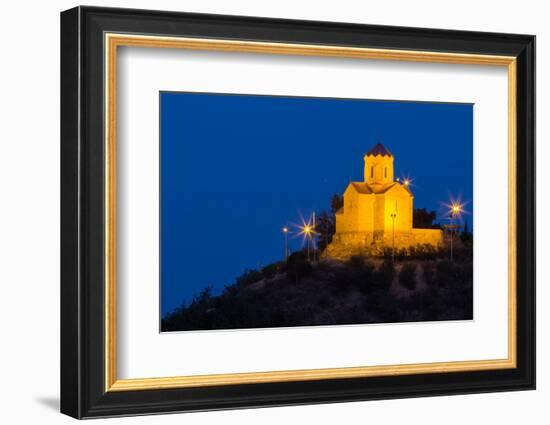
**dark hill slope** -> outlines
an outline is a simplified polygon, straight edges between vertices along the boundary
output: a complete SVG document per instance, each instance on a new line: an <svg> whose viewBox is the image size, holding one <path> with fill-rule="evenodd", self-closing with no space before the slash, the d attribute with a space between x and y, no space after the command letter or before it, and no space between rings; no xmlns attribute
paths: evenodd
<svg viewBox="0 0 550 425"><path fill-rule="evenodd" d="M305 260L301 252L290 257L288 265L281 263L273 264L259 271L248 271L219 295L214 296L208 287L188 305L184 305L165 317L162 322L162 331L198 330L351 324L472 319L472 262L463 260L452 263L446 260L411 260L393 265L388 261L367 259L356 257L346 262L324 261L312 263Z"/></svg>

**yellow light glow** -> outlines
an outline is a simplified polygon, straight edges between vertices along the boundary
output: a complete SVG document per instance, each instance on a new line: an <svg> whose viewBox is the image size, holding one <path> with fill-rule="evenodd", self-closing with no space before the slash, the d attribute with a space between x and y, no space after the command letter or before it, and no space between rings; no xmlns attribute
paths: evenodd
<svg viewBox="0 0 550 425"><path fill-rule="evenodd" d="M314 237L317 233L315 229L315 222L314 217L310 217L307 221L302 216L301 221L301 225L296 224L297 232L292 234L297 236L299 235L303 237L303 243L307 240L314 240Z"/></svg>
<svg viewBox="0 0 550 425"><path fill-rule="evenodd" d="M409 189L412 187L414 187L413 181L415 180L408 175L405 176L402 176L402 178L396 180L402 183L402 185Z"/></svg>
<svg viewBox="0 0 550 425"><path fill-rule="evenodd" d="M453 202L452 204L451 202L450 209L451 215L454 216L461 214L463 211L463 205L457 202Z"/></svg>
<svg viewBox="0 0 550 425"><path fill-rule="evenodd" d="M450 197L449 203L441 203L445 208L445 215L447 215L452 219L462 217L465 213L466 215L470 214L466 207L470 201L465 201L463 202L460 196L457 197L451 196Z"/></svg>
<svg viewBox="0 0 550 425"><path fill-rule="evenodd" d="M287 227L283 227L282 231L285 233L289 232L288 231L288 228Z"/></svg>

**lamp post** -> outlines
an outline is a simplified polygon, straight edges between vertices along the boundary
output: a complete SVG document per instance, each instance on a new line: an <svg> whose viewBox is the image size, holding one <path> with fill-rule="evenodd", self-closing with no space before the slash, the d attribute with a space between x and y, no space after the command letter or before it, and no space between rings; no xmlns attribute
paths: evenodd
<svg viewBox="0 0 550 425"><path fill-rule="evenodd" d="M394 263L395 255L395 221L397 214L397 212L394 212L390 214L390 216L392 219L392 263Z"/></svg>
<svg viewBox="0 0 550 425"><path fill-rule="evenodd" d="M450 248L450 261L453 262L454 258L453 248L454 230L455 227L454 222L454 218L461 213L462 209L461 205L457 203L453 203L451 204L450 213L450 229L451 233Z"/></svg>
<svg viewBox="0 0 550 425"><path fill-rule="evenodd" d="M311 236L311 240L313 255L313 262L317 261L316 260L316 248L313 239L313 235ZM313 211L312 218L312 233L316 232L315 231L316 225L316 216L315 211Z"/></svg>
<svg viewBox="0 0 550 425"><path fill-rule="evenodd" d="M307 254L307 258L309 262L310 260L310 243L312 231L312 227L308 224L307 224L303 227L303 231L306 238Z"/></svg>
<svg viewBox="0 0 550 425"><path fill-rule="evenodd" d="M288 227L284 226L282 230L284 235L284 253L285 263L288 263L288 234L289 230Z"/></svg>
<svg viewBox="0 0 550 425"><path fill-rule="evenodd" d="M394 263L395 257L395 220L397 216L397 200L395 203L395 208L394 212L391 213L390 216L392 220L392 263Z"/></svg>
<svg viewBox="0 0 550 425"><path fill-rule="evenodd" d="M316 233L315 230L315 213L311 221L311 219L306 222L302 219L302 226L299 226L300 231L299 232L300 235L303 235L307 246L307 260L310 261L311 259L311 250L314 249L313 242L313 238ZM315 250L313 253L315 260Z"/></svg>

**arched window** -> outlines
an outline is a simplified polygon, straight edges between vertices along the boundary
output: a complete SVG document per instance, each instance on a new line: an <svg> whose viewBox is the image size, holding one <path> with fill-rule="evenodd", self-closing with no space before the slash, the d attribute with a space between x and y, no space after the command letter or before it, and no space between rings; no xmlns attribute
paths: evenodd
<svg viewBox="0 0 550 425"><path fill-rule="evenodd" d="M385 167L384 170L384 178L387 178L387 167Z"/></svg>
<svg viewBox="0 0 550 425"><path fill-rule="evenodd" d="M374 176L374 168L375 167L371 166L371 171L370 175L371 173L371 178L375 177Z"/></svg>

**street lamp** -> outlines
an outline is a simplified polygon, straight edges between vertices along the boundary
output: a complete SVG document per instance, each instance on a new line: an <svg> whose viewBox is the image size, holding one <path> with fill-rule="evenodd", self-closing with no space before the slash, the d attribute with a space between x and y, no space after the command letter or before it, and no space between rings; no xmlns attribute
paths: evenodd
<svg viewBox="0 0 550 425"><path fill-rule="evenodd" d="M313 211L312 218L312 233L315 233L316 223L316 215L315 211ZM315 263L316 259L316 248L314 244L313 236L312 234L311 241L313 253L313 260Z"/></svg>
<svg viewBox="0 0 550 425"><path fill-rule="evenodd" d="M284 251L285 263L289 262L288 261L288 234L289 230L286 226L282 228L282 231L284 235Z"/></svg>
<svg viewBox="0 0 550 425"><path fill-rule="evenodd" d="M309 262L310 259L310 244L312 232L312 226L308 224L306 224L303 228L303 232L306 238L307 252L307 256Z"/></svg>
<svg viewBox="0 0 550 425"><path fill-rule="evenodd" d="M414 187L413 182L415 180L408 175L407 176L403 176L401 179L397 179L397 181L401 182L407 189L410 189L413 185Z"/></svg>
<svg viewBox="0 0 550 425"><path fill-rule="evenodd" d="M395 220L397 216L397 200L395 203L395 211L390 214L390 216L392 220L392 263L394 263L395 255Z"/></svg>
<svg viewBox="0 0 550 425"><path fill-rule="evenodd" d="M297 234L303 236L302 243L302 248L304 242L306 242L307 248L307 256L308 262L311 258L311 251L313 248L313 259L315 262L315 253L314 238L317 233L315 230L316 224L315 217L315 213L313 213L312 217L306 221L304 218L301 219L302 223L301 225L296 225L299 230Z"/></svg>
<svg viewBox="0 0 550 425"><path fill-rule="evenodd" d="M315 219L313 215L313 221L309 219L306 223L303 219L301 226L298 226L299 230L298 234L302 235L306 243L307 249L307 256L308 262L311 258L311 251L313 242L313 238L316 233L315 230Z"/></svg>
<svg viewBox="0 0 550 425"><path fill-rule="evenodd" d="M462 212L463 211L463 207L460 203L456 202L452 202L450 206L450 226L449 226L451 234L450 249L450 261L453 262L453 249L454 229L455 228L454 221L455 217L459 216Z"/></svg>

